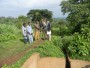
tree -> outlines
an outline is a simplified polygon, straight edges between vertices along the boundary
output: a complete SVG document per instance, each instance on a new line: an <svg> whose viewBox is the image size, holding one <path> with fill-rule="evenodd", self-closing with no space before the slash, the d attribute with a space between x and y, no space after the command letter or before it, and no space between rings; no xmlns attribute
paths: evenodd
<svg viewBox="0 0 90 68"><path fill-rule="evenodd" d="M39 21L43 18L45 18L51 21L52 19L52 12L47 10L48 9L42 10L37 9L35 10L31 10L27 13L27 17L32 18L32 21Z"/></svg>
<svg viewBox="0 0 90 68"><path fill-rule="evenodd" d="M76 28L78 26L78 28L82 28L81 27L82 24L86 24L89 23L90 25L90 0L66 0L68 1L63 1L61 2L61 6L63 14L68 13L67 21L71 22L70 23L70 25L73 25L71 26ZM77 25L79 24L79 26ZM78 29L74 29L76 30ZM80 31L80 29L78 30Z"/></svg>
<svg viewBox="0 0 90 68"><path fill-rule="evenodd" d="M27 22L28 18L26 16L20 15L19 17L18 15L18 20L23 22Z"/></svg>
<svg viewBox="0 0 90 68"><path fill-rule="evenodd" d="M18 17L16 26L20 29L23 23L27 23L29 21L27 17L22 15L18 16Z"/></svg>
<svg viewBox="0 0 90 68"><path fill-rule="evenodd" d="M62 1L61 5L62 7L61 6L62 10L62 11L65 15L65 13L69 13L68 14L67 20L70 22L70 26L74 27L72 28L73 30L72 29L73 33L73 37L71 41L69 43L67 49L69 53L70 56L74 58L78 56L88 56L90 52L89 42L90 40L90 25L89 27L90 23L90 0L69 0L65 1Z"/></svg>

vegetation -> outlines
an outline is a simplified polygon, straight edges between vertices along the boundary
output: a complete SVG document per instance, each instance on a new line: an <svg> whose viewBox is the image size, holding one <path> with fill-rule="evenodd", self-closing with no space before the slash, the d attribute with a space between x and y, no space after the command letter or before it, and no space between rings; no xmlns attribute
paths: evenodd
<svg viewBox="0 0 90 68"><path fill-rule="evenodd" d="M68 13L67 21L69 22L68 29L70 29L69 33L73 35L73 36L72 40L68 42L67 49L69 53L70 57L74 58L78 58L76 57L80 56L78 57L83 56L85 57L89 55L90 51L90 46L89 48L90 42L89 44L90 36L90 1L88 0L69 0L65 1L62 1L61 5L62 7L62 12L65 13L63 14Z"/></svg>
<svg viewBox="0 0 90 68"><path fill-rule="evenodd" d="M38 47L31 50L24 56L18 61L10 66L4 65L3 68L20 68L25 61L35 52L36 52L40 53L41 57L48 57L46 56L55 57L64 57L63 51L61 50L66 49L67 52L70 58L74 59L78 59L90 61L90 44L89 40L90 42L90 0L69 0L65 1L62 1L61 5L62 9L63 14L68 13L68 15L67 19L61 19L55 18L53 19L51 24L52 24L52 42L46 41L38 46ZM4 59L14 54L14 55L21 52L25 50L29 47L31 47L29 43L25 45L22 39L23 39L21 31L21 27L23 22L28 22L31 18L34 21L38 20L39 22L42 18L46 18L50 20L52 19L52 15L51 11L45 10L31 10L27 13L27 17L23 16L19 16L18 18L5 18L1 17L0 20L0 60L3 59ZM33 26L33 23L32 24Z"/></svg>
<svg viewBox="0 0 90 68"><path fill-rule="evenodd" d="M38 46L37 48L31 50L23 57L17 62L14 64L10 66L4 65L3 68L20 68L25 61L34 53L36 53L34 52L40 53L41 57L64 57L64 55L61 49L59 48L63 46L62 45L61 43L58 43L61 42L61 38L57 37L58 36L53 36L53 38L52 42L46 41ZM58 41L59 41L59 42L55 42ZM59 45L60 45L60 46L59 47Z"/></svg>
<svg viewBox="0 0 90 68"><path fill-rule="evenodd" d="M52 12L46 9L45 10L41 10L35 9L37 10L31 10L27 13L27 17L31 18L33 22L34 21L41 21L42 18L45 18L51 21L52 19Z"/></svg>
<svg viewBox="0 0 90 68"><path fill-rule="evenodd" d="M84 23L88 23L89 21L89 19L88 19L90 16L89 11L90 13L89 9L90 11L90 4L89 6L90 2L89 0L69 0L67 1L62 1L61 5L62 7L62 12L65 13L69 13L68 18L68 19L73 25L80 22Z"/></svg>
<svg viewBox="0 0 90 68"><path fill-rule="evenodd" d="M15 40L18 36L16 35L20 32L19 31L14 25L0 24L0 42L5 42L11 40Z"/></svg>
<svg viewBox="0 0 90 68"><path fill-rule="evenodd" d="M29 21L31 21L25 16L22 15L18 16L16 25L18 29L21 29L23 23L25 23Z"/></svg>

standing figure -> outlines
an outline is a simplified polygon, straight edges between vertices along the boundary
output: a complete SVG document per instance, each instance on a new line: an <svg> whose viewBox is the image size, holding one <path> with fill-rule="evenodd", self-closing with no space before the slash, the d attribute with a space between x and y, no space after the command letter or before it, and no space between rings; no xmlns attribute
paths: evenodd
<svg viewBox="0 0 90 68"><path fill-rule="evenodd" d="M44 40L46 37L46 21L42 19L42 34Z"/></svg>
<svg viewBox="0 0 90 68"><path fill-rule="evenodd" d="M30 22L28 22L27 31L28 38L30 43L34 42L33 41L33 30L31 26Z"/></svg>
<svg viewBox="0 0 90 68"><path fill-rule="evenodd" d="M47 37L50 42L51 40L51 25L50 21L47 21L47 26L46 27L47 33Z"/></svg>
<svg viewBox="0 0 90 68"><path fill-rule="evenodd" d="M23 23L22 30L23 35L24 39L24 43L26 44L28 40L27 35L27 28L26 23Z"/></svg>
<svg viewBox="0 0 90 68"><path fill-rule="evenodd" d="M39 26L39 22L37 21L34 26L35 26L35 40L38 40L39 38L40 27Z"/></svg>

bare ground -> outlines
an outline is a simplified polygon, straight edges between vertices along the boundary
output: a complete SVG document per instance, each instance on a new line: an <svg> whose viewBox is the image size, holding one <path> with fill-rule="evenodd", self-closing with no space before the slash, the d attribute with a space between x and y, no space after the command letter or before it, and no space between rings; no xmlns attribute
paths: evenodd
<svg viewBox="0 0 90 68"><path fill-rule="evenodd" d="M68 59L63 58L49 57L40 58L40 55L37 53L34 54L29 58L27 60L22 66L21 68L90 68L90 62L86 61L78 60L73 60L68 58ZM67 62L68 60L69 62L70 63Z"/></svg>
<svg viewBox="0 0 90 68"><path fill-rule="evenodd" d="M78 60L70 60L70 67L68 67L66 66L66 62L64 58L57 58L45 57L47 58L43 58L39 61L38 66L38 68L90 68L90 62L86 61Z"/></svg>

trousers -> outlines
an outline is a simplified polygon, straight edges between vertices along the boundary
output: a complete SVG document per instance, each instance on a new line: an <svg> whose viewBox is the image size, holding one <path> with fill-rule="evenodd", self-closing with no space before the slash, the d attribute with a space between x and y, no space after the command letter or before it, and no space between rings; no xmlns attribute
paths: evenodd
<svg viewBox="0 0 90 68"><path fill-rule="evenodd" d="M33 35L29 35L28 33L28 38L30 43L34 42L33 41Z"/></svg>
<svg viewBox="0 0 90 68"><path fill-rule="evenodd" d="M35 40L38 40L39 38L39 31L35 31Z"/></svg>

